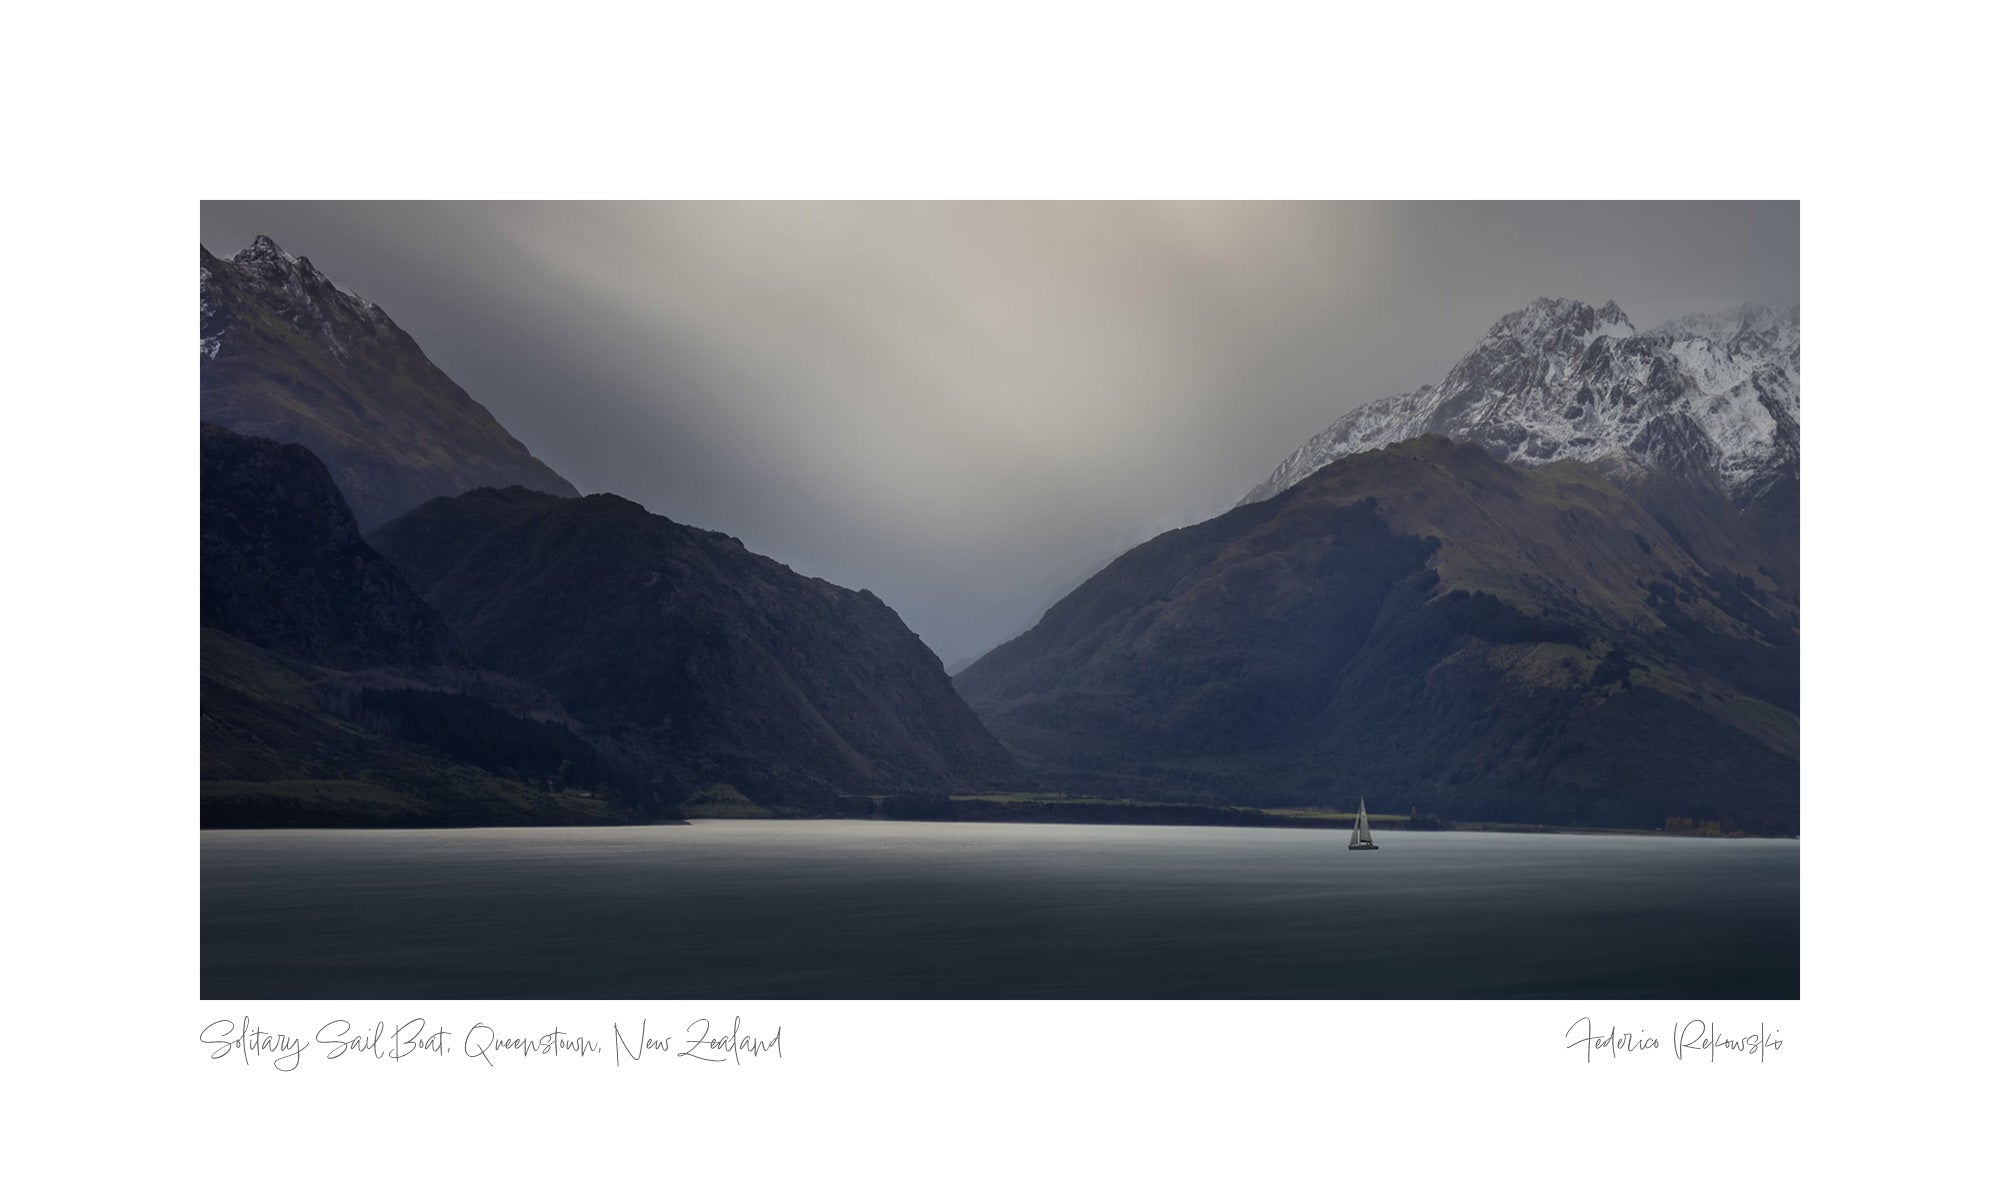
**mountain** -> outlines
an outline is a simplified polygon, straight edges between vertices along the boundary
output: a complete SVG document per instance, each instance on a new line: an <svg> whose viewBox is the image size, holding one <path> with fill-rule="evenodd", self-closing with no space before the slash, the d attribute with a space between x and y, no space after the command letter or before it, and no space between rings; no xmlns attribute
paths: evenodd
<svg viewBox="0 0 2000 1200"><path fill-rule="evenodd" d="M1744 508L1765 504L1796 519L1799 448L1799 324L1797 307L1780 312L1750 304L1722 313L1683 317L1640 335L1615 303L1596 308L1571 300L1541 299L1499 322L1436 383L1360 406L1311 438L1245 497L1244 504L1271 498L1342 457L1431 433L1479 445L1506 462L1532 466L1562 460L1601 462L1615 475L1658 474L1715 491Z"/></svg>
<svg viewBox="0 0 2000 1200"><path fill-rule="evenodd" d="M423 825L580 823L670 816L624 766L586 740L556 702L537 689L475 667L437 613L364 541L327 468L305 448L242 436L206 423L201 430L201 724L202 821L204 825Z"/></svg>
<svg viewBox="0 0 2000 1200"><path fill-rule="evenodd" d="M304 447L242 436L204 422L201 431L201 624L264 648L305 661L343 668L404 664L438 664L463 660L445 623L363 539L327 468Z"/></svg>
<svg viewBox="0 0 2000 1200"><path fill-rule="evenodd" d="M1378 812L1413 808L1455 818L1659 828L1669 818L1728 821L1761 833L1795 831L1798 807L1798 605L1794 588L1760 550L1756 532L1736 506L1693 484L1650 476L1642 498L1596 464L1558 460L1533 468L1501 462L1482 448L1433 435L1340 457L1288 490L1135 547L1055 606L1032 631L990 653L956 678L961 694L1044 784L1155 796L1349 806L1364 794ZM1609 353L1594 321L1569 325L1561 341L1581 355Z"/></svg>
<svg viewBox="0 0 2000 1200"><path fill-rule="evenodd" d="M561 496L576 496L575 488L540 461L440 370L380 307L341 289L303 257L288 254L266 236L226 261L201 250L201 419L243 433L303 445L326 464L362 529L373 527L434 497L458 494L476 487L519 484Z"/></svg>
<svg viewBox="0 0 2000 1200"><path fill-rule="evenodd" d="M853 795L1014 784L1020 769L953 691L936 659L880 599L795 574L723 535L685 528L611 495L580 498L443 374L380 308L336 286L309 262L262 238L227 262L202 251L204 820L216 824L506 823L659 817L692 793L790 811L835 811Z"/></svg>
<svg viewBox="0 0 2000 1200"><path fill-rule="evenodd" d="M1017 782L1020 769L953 690L935 655L877 597L806 577L744 548L734 537L680 525L613 495L564 499L513 486L432 501L374 531L371 542L445 619L468 650L487 666L546 688L572 713L681 792L724 784L759 802L848 793L999 786Z"/></svg>

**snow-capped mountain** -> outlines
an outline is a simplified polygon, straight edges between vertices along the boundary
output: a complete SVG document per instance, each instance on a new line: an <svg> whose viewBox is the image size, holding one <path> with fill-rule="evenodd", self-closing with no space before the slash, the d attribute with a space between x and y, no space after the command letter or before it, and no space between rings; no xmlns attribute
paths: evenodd
<svg viewBox="0 0 2000 1200"><path fill-rule="evenodd" d="M363 529L370 529L428 500L481 487L519 484L557 496L576 496L575 488L530 452L440 369L382 308L340 287L304 257L291 254L261 235L228 260L201 250L200 329L202 419L242 434L304 445L325 464Z"/></svg>
<svg viewBox="0 0 2000 1200"><path fill-rule="evenodd" d="M1780 483L1797 479L1799 435L1799 320L1796 306L1781 312L1755 305L1679 318L1641 334L1613 302L1596 309L1575 301L1543 298L1500 320L1439 382L1362 405L1307 441L1243 499L1245 504L1277 495L1339 458L1429 433L1478 444L1503 461L1532 465L1560 459L1607 462L1618 473L1652 470L1712 487L1747 507Z"/></svg>
<svg viewBox="0 0 2000 1200"><path fill-rule="evenodd" d="M351 352L342 339L343 328L351 338L356 327L374 333L390 323L380 307L338 286L303 256L292 255L267 236L258 235L250 245L228 261L242 280L253 285L269 308L297 329L321 342L338 358L347 359ZM204 262L201 272L202 355L212 360L219 353L224 336L236 324L235 314L224 302L216 283L216 271Z"/></svg>

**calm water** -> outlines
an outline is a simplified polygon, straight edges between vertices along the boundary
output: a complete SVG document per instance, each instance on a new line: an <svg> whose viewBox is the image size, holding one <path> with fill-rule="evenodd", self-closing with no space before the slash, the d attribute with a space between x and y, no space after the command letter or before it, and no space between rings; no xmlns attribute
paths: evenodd
<svg viewBox="0 0 2000 1200"><path fill-rule="evenodd" d="M1798 842L1474 833L1388 833L1378 853L1346 852L1346 831L842 822L709 821L682 827L412 831L213 831L202 834L203 998L1174 998L1253 997L1796 998L1799 967Z"/></svg>

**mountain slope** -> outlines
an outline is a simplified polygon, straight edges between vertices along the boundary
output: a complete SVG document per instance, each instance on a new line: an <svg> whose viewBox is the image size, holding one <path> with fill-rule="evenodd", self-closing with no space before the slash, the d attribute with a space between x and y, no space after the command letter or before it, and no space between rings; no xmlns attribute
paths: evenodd
<svg viewBox="0 0 2000 1200"><path fill-rule="evenodd" d="M418 345L377 306L342 290L304 258L288 254L265 236L226 261L201 250L201 418L239 432L304 445L326 464L362 528L368 529L427 500L480 487L519 484L557 495L575 496L575 488L530 453L424 355Z"/></svg>
<svg viewBox="0 0 2000 1200"><path fill-rule="evenodd" d="M1437 383L1360 406L1309 440L1245 497L1244 504L1273 497L1338 458L1432 433L1480 445L1502 460L1531 466L1563 459L1603 462L1616 473L1653 472L1722 493L1748 507L1774 491L1796 490L1799 442L1799 332L1797 308L1779 312L1749 304L1725 313L1683 317L1640 335L1614 303L1597 309L1574 301L1541 299L1496 323L1483 339Z"/></svg>
<svg viewBox="0 0 2000 1200"><path fill-rule="evenodd" d="M792 572L725 535L685 527L612 495L567 500L511 487L433 501L375 531L371 539L485 664L548 688L573 713L681 788L727 783L753 798L792 803L799 794L1003 785L1018 780L1018 767L954 692L937 659L881 600Z"/></svg>
<svg viewBox="0 0 2000 1200"><path fill-rule="evenodd" d="M243 437L206 423L202 428L201 768L203 825L412 825L582 823L669 815L623 766L583 739L557 703L537 690L474 668L442 620L365 541L324 465L303 447Z"/></svg>
<svg viewBox="0 0 2000 1200"><path fill-rule="evenodd" d="M991 653L956 679L962 695L1032 771L1077 787L1244 801L1351 804L1362 793L1387 812L1408 805L1457 817L1656 827L1673 815L1728 820L1773 833L1795 827L1797 812L1797 597L1757 560L1733 507L1679 494L1673 529L1597 468L1567 461L1529 470L1499 462L1479 448L1429 437L1342 458L1284 493L1137 547L1053 608L1035 629Z"/></svg>
<svg viewBox="0 0 2000 1200"><path fill-rule="evenodd" d="M436 664L463 660L444 622L362 538L327 469L305 448L235 434L216 425L201 425L202 624L270 650L310 662L343 668L399 664Z"/></svg>

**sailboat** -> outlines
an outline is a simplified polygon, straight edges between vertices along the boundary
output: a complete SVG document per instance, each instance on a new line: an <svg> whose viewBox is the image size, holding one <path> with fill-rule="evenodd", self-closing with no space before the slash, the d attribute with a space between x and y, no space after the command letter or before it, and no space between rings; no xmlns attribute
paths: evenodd
<svg viewBox="0 0 2000 1200"><path fill-rule="evenodd" d="M1347 847L1350 850L1374 850L1378 848L1372 839L1366 815L1365 797L1360 802L1357 819Z"/></svg>

